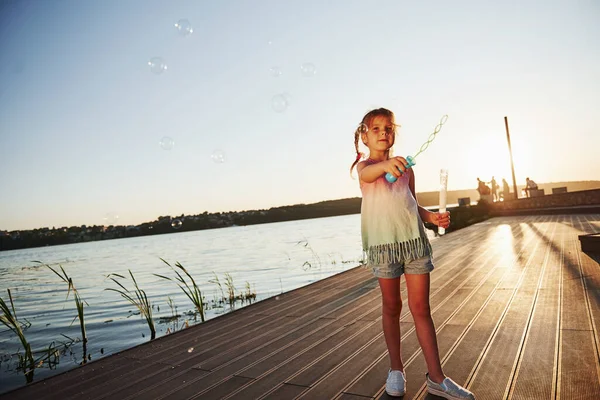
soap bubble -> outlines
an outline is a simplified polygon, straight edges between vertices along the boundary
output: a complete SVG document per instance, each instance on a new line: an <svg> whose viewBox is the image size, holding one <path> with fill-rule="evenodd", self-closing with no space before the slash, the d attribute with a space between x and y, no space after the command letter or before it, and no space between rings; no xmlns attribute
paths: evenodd
<svg viewBox="0 0 600 400"><path fill-rule="evenodd" d="M270 68L270 75L273 77L278 77L282 75L282 72L280 68L276 66L274 66Z"/></svg>
<svg viewBox="0 0 600 400"><path fill-rule="evenodd" d="M357 131L360 134L366 134L368 131L369 130L367 125L364 123L362 123L358 126Z"/></svg>
<svg viewBox="0 0 600 400"><path fill-rule="evenodd" d="M104 226L117 225L119 220L119 216L115 213L113 212L109 212L104 215L103 220L103 224Z"/></svg>
<svg viewBox="0 0 600 400"><path fill-rule="evenodd" d="M174 147L175 143L173 139L165 136L166 137L161 138L159 142L160 147L165 150L170 150Z"/></svg>
<svg viewBox="0 0 600 400"><path fill-rule="evenodd" d="M314 64L310 63L305 63L301 65L301 72L304 77L311 77L315 75L316 73L316 68Z"/></svg>
<svg viewBox="0 0 600 400"><path fill-rule="evenodd" d="M226 161L225 152L219 149L215 149L211 155L211 159L216 163L223 163Z"/></svg>
<svg viewBox="0 0 600 400"><path fill-rule="evenodd" d="M279 300L279 296L275 296L277 297L274 299Z"/></svg>
<svg viewBox="0 0 600 400"><path fill-rule="evenodd" d="M157 74L161 74L165 71L167 70L167 66L164 60L160 57L152 57L148 63L148 64L152 73Z"/></svg>
<svg viewBox="0 0 600 400"><path fill-rule="evenodd" d="M181 19L176 23L174 25L177 29L180 35L185 36L189 36L192 32L193 34L193 29L190 23L187 19Z"/></svg>
<svg viewBox="0 0 600 400"><path fill-rule="evenodd" d="M273 97L271 101L271 105L274 111L280 113L284 112L287 108L289 104L289 100L288 102L289 97L284 94L278 94L274 96Z"/></svg>
<svg viewBox="0 0 600 400"><path fill-rule="evenodd" d="M195 348L191 347L188 349L188 353L192 353L194 349Z"/></svg>
<svg viewBox="0 0 600 400"><path fill-rule="evenodd" d="M182 221L178 219L175 219L171 221L171 225L173 229L179 229L182 225Z"/></svg>

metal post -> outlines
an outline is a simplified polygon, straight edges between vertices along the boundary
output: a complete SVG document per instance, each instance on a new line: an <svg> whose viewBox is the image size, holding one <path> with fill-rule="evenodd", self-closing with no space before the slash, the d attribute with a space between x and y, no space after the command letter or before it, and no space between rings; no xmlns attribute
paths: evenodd
<svg viewBox="0 0 600 400"><path fill-rule="evenodd" d="M505 116L504 118L507 137L509 151L510 157L512 176L513 181L514 197L516 199L518 199L517 185L515 176L513 159L511 146L509 130L507 117Z"/></svg>

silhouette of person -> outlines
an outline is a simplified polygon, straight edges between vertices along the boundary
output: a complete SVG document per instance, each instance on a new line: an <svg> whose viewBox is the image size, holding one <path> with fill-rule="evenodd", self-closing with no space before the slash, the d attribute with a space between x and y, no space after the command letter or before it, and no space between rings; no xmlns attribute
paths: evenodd
<svg viewBox="0 0 600 400"><path fill-rule="evenodd" d="M490 188L484 183L486 182L481 181L480 178L477 178L478 184L477 192L478 191L480 195L489 195L490 193Z"/></svg>
<svg viewBox="0 0 600 400"><path fill-rule="evenodd" d="M502 196L504 200L506 200L510 198L510 190L508 182L503 178L502 181L503 189Z"/></svg>
<svg viewBox="0 0 600 400"><path fill-rule="evenodd" d="M530 195L530 191L533 190L538 190L538 186L537 185L533 180L528 177L526 179L526 186L524 190L526 191L527 197L531 197Z"/></svg>
<svg viewBox="0 0 600 400"><path fill-rule="evenodd" d="M492 176L492 178L490 182L491 188L491 193L493 196L493 201L497 201L498 199L498 197L497 190L499 186L496 181L494 176Z"/></svg>

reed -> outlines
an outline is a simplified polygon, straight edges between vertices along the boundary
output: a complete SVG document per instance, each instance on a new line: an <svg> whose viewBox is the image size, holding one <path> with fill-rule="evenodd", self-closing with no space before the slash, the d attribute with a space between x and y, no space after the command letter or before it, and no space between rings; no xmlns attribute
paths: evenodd
<svg viewBox="0 0 600 400"><path fill-rule="evenodd" d="M164 259L160 258L163 262L173 270L176 275L176 279L162 275L157 274L153 274L158 277L176 282L177 284L184 293L192 302L197 311L201 317L201 321L205 322L205 313L202 295L201 291L190 273L178 262L176 262L174 267ZM185 274L189 280L189 284L185 279L176 268L180 269Z"/></svg>
<svg viewBox="0 0 600 400"><path fill-rule="evenodd" d="M68 285L66 298L67 300L72 290L77 312L77 316L71 321L71 326L77 317L79 319L80 329L82 337L83 353L83 363L85 363L87 358L87 344L88 340L85 327L84 308L84 304L89 307L89 304L84 300L81 297L73 282L72 278L68 276L61 264L60 266L61 274L56 270L47 264L44 264L39 261L33 261L44 265L57 275L58 277Z"/></svg>
<svg viewBox="0 0 600 400"><path fill-rule="evenodd" d="M19 322L14 305L14 303L10 289L7 289L10 303L10 307L5 303L4 299L0 298L0 309L4 313L0 317L0 322L17 335L26 354L22 357L19 353L20 364L23 368L27 383L33 382L33 377L35 366L36 366L30 344L27 340L21 326L21 322Z"/></svg>
<svg viewBox="0 0 600 400"><path fill-rule="evenodd" d="M227 287L228 291L228 296L230 304L231 306L235 301L235 297L236 299L235 292L235 288L232 277L229 273L225 273L225 286Z"/></svg>
<svg viewBox="0 0 600 400"><path fill-rule="evenodd" d="M214 277L214 279L208 281L210 282L208 283L212 283L216 284L218 288L221 293L221 298L224 299L225 299L224 291L217 274L214 272L213 271Z"/></svg>
<svg viewBox="0 0 600 400"><path fill-rule="evenodd" d="M134 289L132 292L128 289L115 278L128 279L120 274L112 273L106 277L110 279L122 289L108 288L104 289L119 293L121 296L133 305L139 310L140 314L146 321L151 333L151 340L155 339L156 333L152 312L152 305L144 290L140 288L131 270L128 270L134 285Z"/></svg>

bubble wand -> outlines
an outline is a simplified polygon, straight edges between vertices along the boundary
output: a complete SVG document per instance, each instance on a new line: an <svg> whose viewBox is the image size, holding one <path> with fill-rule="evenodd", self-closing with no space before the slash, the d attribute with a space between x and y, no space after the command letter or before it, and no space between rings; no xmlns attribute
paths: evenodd
<svg viewBox="0 0 600 400"><path fill-rule="evenodd" d="M423 144L417 153L413 156L407 156L406 159L408 163L407 168L410 168L416 164L414 160L418 155L427 149L429 145L435 138L447 120L448 116L444 115L441 119L439 124L436 127L433 132L429 137L427 141ZM388 173L384 176L389 183L394 183L397 179L393 174ZM401 169L400 171L401 175L402 173Z"/></svg>

